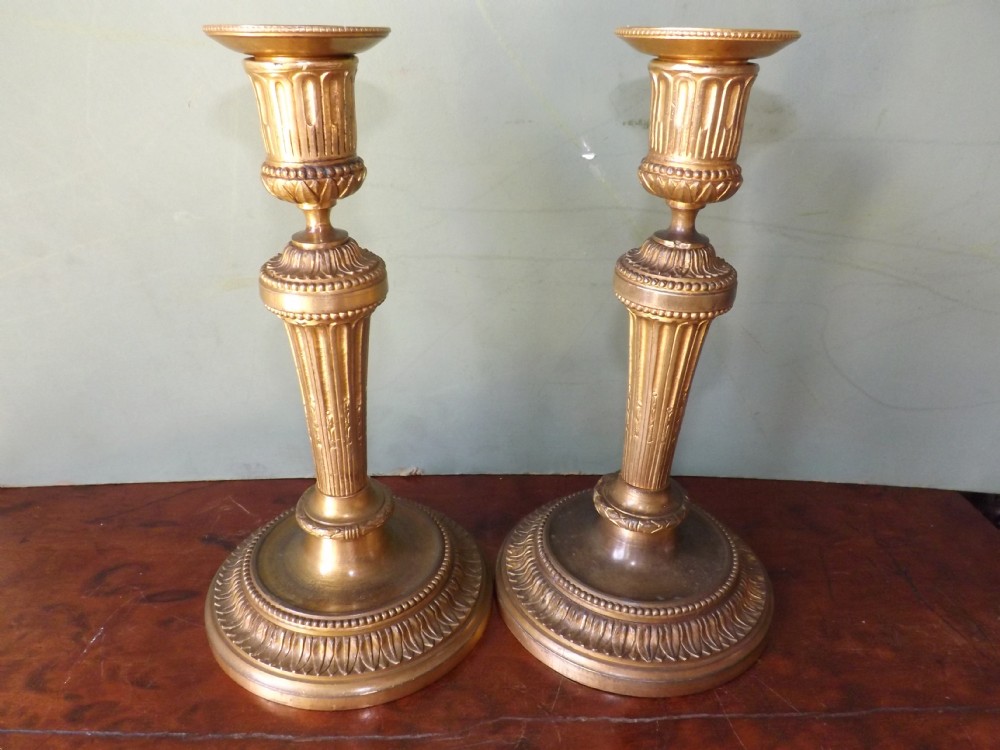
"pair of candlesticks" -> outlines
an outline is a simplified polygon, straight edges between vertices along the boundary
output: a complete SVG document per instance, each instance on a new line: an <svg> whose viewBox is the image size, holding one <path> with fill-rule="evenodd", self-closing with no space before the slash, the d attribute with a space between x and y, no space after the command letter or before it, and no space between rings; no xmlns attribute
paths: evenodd
<svg viewBox="0 0 1000 750"><path fill-rule="evenodd" d="M241 685L264 698L302 708L339 709L374 705L409 694L443 675L470 651L483 633L491 607L491 574L472 538L445 516L396 496L367 475L365 400L369 318L388 293L384 261L329 223L332 205L359 189L367 170L357 153L354 90L357 55L389 34L387 27L207 26L207 35L248 56L243 64L253 83L267 155L260 172L268 192L303 209L307 226L260 269L260 293L266 307L284 321L298 371L317 477L295 506L245 540L220 567L206 601L206 624L212 649L223 669ZM746 670L761 653L774 606L766 571L752 551L718 521L694 504L670 475L672 458L700 348L710 322L733 306L737 273L694 228L697 211L736 192L742 181L738 155L749 92L759 67L749 60L770 55L799 37L796 31L628 28L615 32L639 51L651 56L650 150L638 170L643 187L668 201L672 224L617 260L613 290L629 311L630 335L625 444L621 471L603 477L593 489L552 502L521 520L503 544L495 572L501 614L516 637L535 657L568 678L599 689L634 696L674 696L711 688Z"/></svg>

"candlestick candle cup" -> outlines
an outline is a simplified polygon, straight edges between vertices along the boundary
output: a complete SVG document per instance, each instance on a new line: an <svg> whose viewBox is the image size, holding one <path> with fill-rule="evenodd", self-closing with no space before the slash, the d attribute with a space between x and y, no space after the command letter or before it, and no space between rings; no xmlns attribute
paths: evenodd
<svg viewBox="0 0 1000 750"><path fill-rule="evenodd" d="M206 26L204 32L222 44L248 56L243 63L253 85L267 157L261 168L262 183L273 196L300 206L307 226L260 269L259 288L265 307L284 321L296 366L316 470L316 481L292 508L246 539L223 563L210 588L205 613L210 645L222 668L243 687L269 700L309 709L356 708L380 703L414 692L454 666L482 636L490 608L491 579L480 552L469 535L442 514L400 498L367 476L366 381L370 315L388 294L384 261L330 224L330 211L336 201L358 191L367 172L357 152L354 83L359 54L389 34L387 28L310 26Z"/></svg>
<svg viewBox="0 0 1000 750"><path fill-rule="evenodd" d="M502 615L512 632L533 655L566 677L605 691L638 696L678 696L711 688L746 670L760 655L773 610L772 589L762 563L746 545L718 521L690 501L684 489L669 477L675 446L701 346L711 321L731 308L736 293L736 272L695 229L696 213L707 204L727 199L743 182L737 161L749 93L759 68L749 60L770 55L798 38L798 31L622 28L616 34L635 48L652 57L649 151L638 171L644 189L666 200L672 213L670 225L618 259L613 290L628 311L630 323L629 363L625 441L621 471L604 476L593 489L552 502L523 519L507 537L498 560L497 586Z"/></svg>

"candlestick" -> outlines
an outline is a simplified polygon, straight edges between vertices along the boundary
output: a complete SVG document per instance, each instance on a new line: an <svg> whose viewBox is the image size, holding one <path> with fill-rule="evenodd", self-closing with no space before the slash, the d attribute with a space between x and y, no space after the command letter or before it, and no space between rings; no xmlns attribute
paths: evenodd
<svg viewBox="0 0 1000 750"><path fill-rule="evenodd" d="M243 63L254 87L267 158L260 171L264 185L275 197L297 204L305 213L306 227L260 269L260 294L266 308L283 320L295 360L316 470L316 483L303 494L296 506L256 532L232 553L213 580L205 611L210 644L222 668L243 687L270 700L310 709L353 708L381 703L415 691L453 667L483 634L490 607L491 581L478 548L468 534L444 516L401 498L367 476L366 381L370 315L388 294L384 261L329 223L334 203L358 190L367 172L356 152L354 89L357 55L389 34L386 28L314 26L206 26L205 33L222 44L249 56Z"/></svg>
<svg viewBox="0 0 1000 750"><path fill-rule="evenodd" d="M594 489L552 502L526 517L506 538L498 563L498 596L504 620L523 645L545 664L573 680L607 691L636 696L671 696L704 690L724 682L748 668L760 654L773 611L773 594L764 568L752 551L723 525L693 503L669 471L701 345L712 320L730 309L736 294L736 272L695 228L696 213L707 204L729 198L743 182L737 160L749 92L759 67L748 60L770 55L799 37L796 31L624 28L616 33L639 51L655 57L649 65L651 80L650 148L638 171L644 189L666 200L672 212L671 225L618 259L613 290L629 312L630 334L625 446L620 471L603 477Z"/></svg>

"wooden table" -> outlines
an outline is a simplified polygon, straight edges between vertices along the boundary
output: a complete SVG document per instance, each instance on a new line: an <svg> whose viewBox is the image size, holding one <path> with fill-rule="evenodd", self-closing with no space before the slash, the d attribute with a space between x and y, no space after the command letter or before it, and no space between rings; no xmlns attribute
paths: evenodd
<svg viewBox="0 0 1000 750"><path fill-rule="evenodd" d="M195 748L362 747L656 748L768 748L1000 748L1000 533L955 492L807 483L693 478L683 481L693 497L743 536L763 560L773 580L777 605L769 646L759 663L743 676L716 690L680 699L636 699L609 695L574 684L543 667L522 649L495 614L481 644L457 669L416 695L377 708L335 713L308 712L270 704L240 689L221 672L209 651L202 622L203 599L212 575L236 542L293 502L309 482L292 480L0 489L0 748ZM505 533L522 515L543 502L593 484L593 477L387 477L394 490L450 514L477 537L492 562Z"/></svg>

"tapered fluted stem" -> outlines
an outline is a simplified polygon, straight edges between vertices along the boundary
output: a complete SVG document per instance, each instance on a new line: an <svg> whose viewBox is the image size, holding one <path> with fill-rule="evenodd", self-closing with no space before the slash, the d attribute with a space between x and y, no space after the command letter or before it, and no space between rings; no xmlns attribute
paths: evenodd
<svg viewBox="0 0 1000 750"><path fill-rule="evenodd" d="M285 323L295 360L315 464L317 489L327 496L350 496L362 490L368 482L366 463L366 385L369 318L365 317L324 325L304 325Z"/></svg>
<svg viewBox="0 0 1000 750"><path fill-rule="evenodd" d="M730 308L736 295L736 274L730 265L717 256L706 238L693 231L693 210L688 233L680 235L672 229L654 234L643 245L621 256L616 267L615 292L630 314L629 373L624 447L621 471L600 481L593 498L599 513L613 523L633 531L655 533L676 527L686 514L684 496L671 488L670 471L690 387L705 336L712 320Z"/></svg>
<svg viewBox="0 0 1000 750"><path fill-rule="evenodd" d="M278 256L265 263L260 276L260 292L266 306L284 321L294 357L316 470L316 491L305 494L300 502L300 520L339 527L341 532L351 534L342 525L375 518L384 501L370 492L358 495L367 489L366 392L369 318L388 292L384 262L376 255L358 245L343 232L324 225L321 232L303 233L304 239L293 239ZM331 236L330 242L311 243L307 241L315 236Z"/></svg>
<svg viewBox="0 0 1000 750"><path fill-rule="evenodd" d="M668 486L672 461L690 386L704 338L711 320L688 322L652 318L630 311L630 351L625 440L621 472L621 478L631 486L654 491L664 490Z"/></svg>

